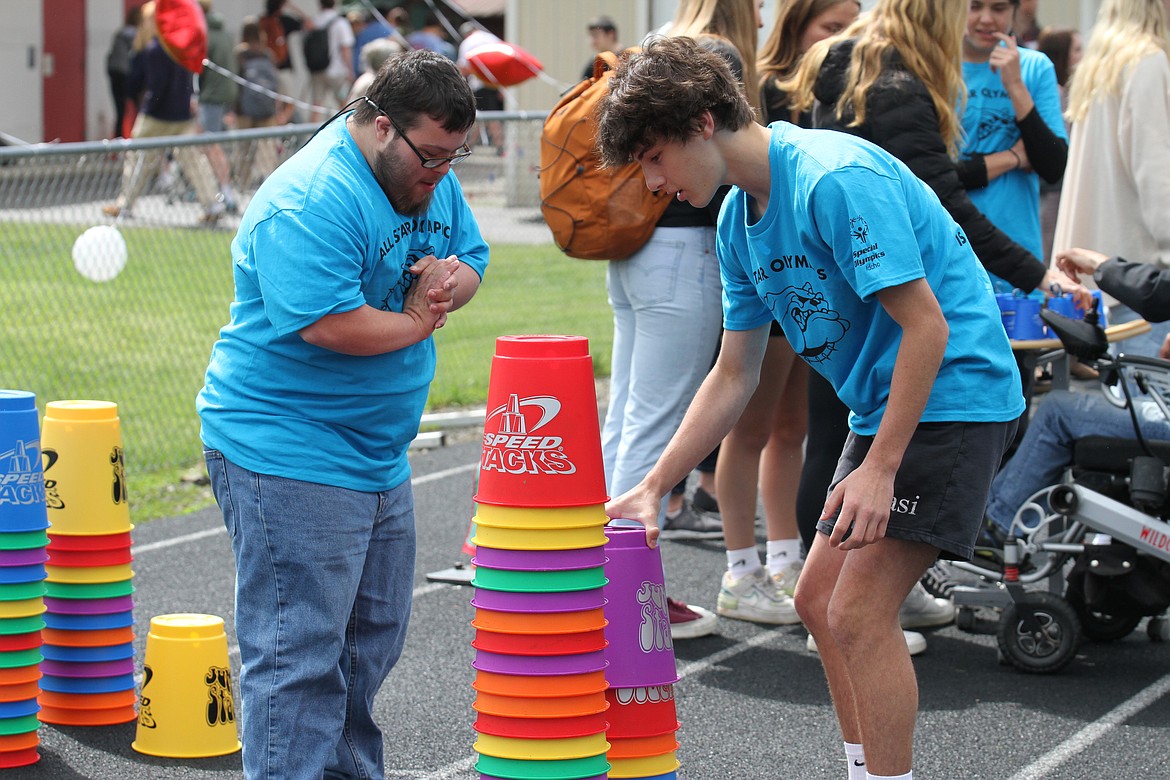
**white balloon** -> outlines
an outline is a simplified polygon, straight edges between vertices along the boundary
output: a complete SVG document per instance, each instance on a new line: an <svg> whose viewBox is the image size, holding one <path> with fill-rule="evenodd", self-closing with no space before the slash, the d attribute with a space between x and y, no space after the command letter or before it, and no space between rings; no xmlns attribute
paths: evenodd
<svg viewBox="0 0 1170 780"><path fill-rule="evenodd" d="M117 228L109 225L100 225L89 228L76 239L72 249L72 257L75 268L85 278L94 282L106 282L115 278L125 266L127 259L127 248L124 240Z"/></svg>

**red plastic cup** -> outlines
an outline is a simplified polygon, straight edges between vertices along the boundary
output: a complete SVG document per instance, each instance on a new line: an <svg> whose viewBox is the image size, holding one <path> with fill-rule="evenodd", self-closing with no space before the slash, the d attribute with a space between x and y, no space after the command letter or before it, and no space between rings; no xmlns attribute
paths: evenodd
<svg viewBox="0 0 1170 780"><path fill-rule="evenodd" d="M606 503L607 499L600 443L599 419L592 360L588 350L588 340L581 336L524 335L498 337L491 368L476 503L518 507L559 507Z"/></svg>
<svg viewBox="0 0 1170 780"><path fill-rule="evenodd" d="M40 759L40 755L35 747L26 749L11 751L6 751L0 752L0 768L12 768L31 765L37 763Z"/></svg>
<svg viewBox="0 0 1170 780"><path fill-rule="evenodd" d="M494 715L482 712L477 717L473 728L479 733L514 738L558 739L578 737L606 732L606 720L604 712L565 718L517 718Z"/></svg>
<svg viewBox="0 0 1170 780"><path fill-rule="evenodd" d="M606 644L604 629L598 629L594 631L565 634L514 634L477 630L472 646L476 649L496 653L526 656L554 656L596 652L604 649Z"/></svg>
<svg viewBox="0 0 1170 780"><path fill-rule="evenodd" d="M608 719L610 736L617 738L643 738L674 732L679 728L673 686L665 685L642 688L610 688L604 693L610 706Z"/></svg>
<svg viewBox="0 0 1170 780"><path fill-rule="evenodd" d="M43 643L42 635L40 631L34 631L25 633L6 635L0 635L0 652L7 652L25 650L40 647Z"/></svg>
<svg viewBox="0 0 1170 780"><path fill-rule="evenodd" d="M132 544L131 533L127 531L112 534L78 535L64 535L52 532L48 533L48 543L47 548L50 554L54 552L83 551L129 549Z"/></svg>
<svg viewBox="0 0 1170 780"><path fill-rule="evenodd" d="M526 676L503 674L478 670L472 688L482 693L519 698L558 698L580 696L605 692L607 686L603 671L591 672L579 674L537 678Z"/></svg>
<svg viewBox="0 0 1170 780"><path fill-rule="evenodd" d="M85 550L50 550L49 555L49 562L51 566L70 567L98 567L113 566L132 563L133 557L129 547L124 548Z"/></svg>
<svg viewBox="0 0 1170 780"><path fill-rule="evenodd" d="M513 697L479 692L473 704L473 709L477 712L505 717L524 718L561 718L585 716L604 712L608 705L602 692L579 696L539 698Z"/></svg>
<svg viewBox="0 0 1170 780"><path fill-rule="evenodd" d="M567 634L599 630L606 626L603 608L570 612L528 613L502 612L478 608L471 625L478 629L498 633L531 635L536 634Z"/></svg>
<svg viewBox="0 0 1170 780"><path fill-rule="evenodd" d="M606 526L608 564L604 568L609 582L602 590L607 601L604 609L609 625L606 632L609 643L604 652L608 663L607 678L611 686L632 688L674 684L678 679L673 650L660 549L646 547L646 529L642 525L626 526Z"/></svg>

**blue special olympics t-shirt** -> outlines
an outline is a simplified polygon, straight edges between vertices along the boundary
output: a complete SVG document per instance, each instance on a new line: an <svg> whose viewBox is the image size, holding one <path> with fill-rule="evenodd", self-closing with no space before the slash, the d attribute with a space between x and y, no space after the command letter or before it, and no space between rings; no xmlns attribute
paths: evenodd
<svg viewBox="0 0 1170 780"><path fill-rule="evenodd" d="M325 315L353 310L364 304L386 311L402 311L405 293L414 278L407 270L420 257L455 255L483 277L489 252L454 174L442 178L424 217L403 217L392 208L342 120L337 120L273 173L255 194L232 244L235 291L230 320L214 346L203 389L197 400L204 443L239 465L256 472L370 492L390 489L410 477L406 451L416 433L436 364L432 338L389 354L352 357L306 343L297 332Z"/></svg>
<svg viewBox="0 0 1170 780"><path fill-rule="evenodd" d="M851 411L850 427L861 435L875 435L886 407L901 330L875 297L875 292L924 277L937 298L950 329L946 351L921 420L926 421L1010 421L1024 411L1018 372L987 277L961 230L928 187L895 158L867 141L840 132L803 130L779 121L771 126L771 190L767 208L760 221L752 223L747 194L735 187L725 200L719 220L717 245L724 287L724 325L729 330L751 330L776 319L799 356L825 376Z"/></svg>
<svg viewBox="0 0 1170 780"><path fill-rule="evenodd" d="M962 120L964 135L962 155L987 154L1008 150L1021 138L1011 101L999 75L985 63L965 63L962 68L968 89L968 97ZM1012 170L994 179L984 188L968 191L972 202L989 220L1016 242L1042 260L1043 247L1039 211L1039 175L1021 170ZM1021 46L1019 50L1022 80L1032 96L1040 117L1056 136L1068 141L1063 120L1059 90L1053 65L1046 55ZM994 278L997 291L1010 291L1010 284Z"/></svg>

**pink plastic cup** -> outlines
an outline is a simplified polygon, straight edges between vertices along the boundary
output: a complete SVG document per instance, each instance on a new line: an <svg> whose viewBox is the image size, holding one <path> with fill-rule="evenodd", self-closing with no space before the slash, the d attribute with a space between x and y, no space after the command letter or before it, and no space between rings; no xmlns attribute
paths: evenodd
<svg viewBox="0 0 1170 780"><path fill-rule="evenodd" d="M641 525L627 526L606 526L608 564L604 568L609 583L602 589L607 602L603 613L609 622L606 633L609 643L604 652L608 664L607 679L613 688L630 688L670 685L678 680L667 608L664 575L659 548L647 548L645 528Z"/></svg>

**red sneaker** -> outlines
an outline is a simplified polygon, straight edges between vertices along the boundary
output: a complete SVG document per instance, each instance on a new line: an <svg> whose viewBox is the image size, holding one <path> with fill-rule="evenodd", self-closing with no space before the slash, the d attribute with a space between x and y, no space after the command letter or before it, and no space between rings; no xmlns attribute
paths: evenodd
<svg viewBox="0 0 1170 780"><path fill-rule="evenodd" d="M681 601L667 597L668 612L671 628L672 639L685 639L696 638L712 634L717 627L718 619L715 614L700 607L689 605Z"/></svg>

